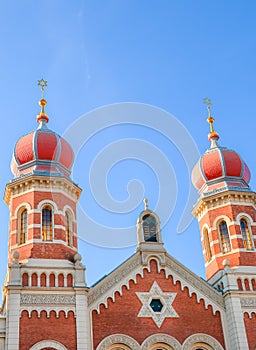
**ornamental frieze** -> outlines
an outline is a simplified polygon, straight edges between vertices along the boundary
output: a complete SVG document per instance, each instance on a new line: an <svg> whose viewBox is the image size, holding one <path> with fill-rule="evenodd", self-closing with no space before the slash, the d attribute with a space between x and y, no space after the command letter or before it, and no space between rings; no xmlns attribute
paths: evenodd
<svg viewBox="0 0 256 350"><path fill-rule="evenodd" d="M256 308L256 298L252 297L246 297L248 298L243 298L239 301L241 302L241 307L248 308Z"/></svg>
<svg viewBox="0 0 256 350"><path fill-rule="evenodd" d="M20 301L21 305L25 305L46 304L59 304L63 305L68 304L74 304L76 303L76 299L74 295L70 295L50 294L36 294L38 295L30 294L23 294L21 295L21 299Z"/></svg>

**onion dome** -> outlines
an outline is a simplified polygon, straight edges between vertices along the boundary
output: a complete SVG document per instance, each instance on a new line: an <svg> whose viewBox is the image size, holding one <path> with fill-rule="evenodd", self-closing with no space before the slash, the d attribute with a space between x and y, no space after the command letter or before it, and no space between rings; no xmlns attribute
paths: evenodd
<svg viewBox="0 0 256 350"><path fill-rule="evenodd" d="M250 176L250 170L238 153L225 147L219 146L217 142L219 138L218 133L214 130L213 125L214 119L211 115L210 108L210 100L206 99L208 111L208 118L207 120L210 125L210 133L208 134L208 138L211 143L211 147L204 153L195 166L192 172L192 181L194 186L198 189L199 193L205 195L230 189L243 191L250 190L249 186Z"/></svg>
<svg viewBox="0 0 256 350"><path fill-rule="evenodd" d="M47 86L47 82L42 79L37 84L41 86L42 92L42 99L38 102L41 107L41 111L37 116L37 121L39 125L37 129L22 137L18 140L14 148L13 157L11 163L11 168L15 177L18 177L30 174L57 176L64 176L69 177L71 173L71 169L74 158L73 150L67 141L59 135L47 127L47 124L49 120L48 115L45 113L44 108L47 102L44 98L44 87Z"/></svg>

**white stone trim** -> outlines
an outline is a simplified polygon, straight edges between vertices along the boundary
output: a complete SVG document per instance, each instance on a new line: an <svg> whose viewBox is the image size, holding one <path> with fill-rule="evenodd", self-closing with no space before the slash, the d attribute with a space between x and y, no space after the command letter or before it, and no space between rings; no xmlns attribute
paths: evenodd
<svg viewBox="0 0 256 350"><path fill-rule="evenodd" d="M34 187L21 193L14 194L13 193L12 198L16 198L21 196L21 195L25 193L27 194L33 192L43 192L47 193L62 194L69 198L70 200L75 201L77 200L77 197L75 192L74 195L70 195L70 194L60 189L54 188L35 187Z"/></svg>
<svg viewBox="0 0 256 350"><path fill-rule="evenodd" d="M73 210L69 205L65 205L63 208L63 210L61 211L63 214L64 215L66 211L70 211L72 215L72 221L76 221L74 220L75 218L75 214Z"/></svg>
<svg viewBox="0 0 256 350"><path fill-rule="evenodd" d="M91 337L90 323L89 316L87 308L87 296L85 292L86 291L77 291L75 296L76 300L76 329L77 345L77 349L75 350L87 350L92 338Z"/></svg>
<svg viewBox="0 0 256 350"><path fill-rule="evenodd" d="M178 340L171 336L167 334L161 333L157 334L152 335L145 339L141 345L141 350L150 350L153 344L162 343L167 345L171 347L174 350L182 350L182 347Z"/></svg>
<svg viewBox="0 0 256 350"><path fill-rule="evenodd" d="M33 345L30 349L31 350L41 350L42 348L46 348L48 347L53 348L57 350L68 350L64 345L56 341L52 340L43 340Z"/></svg>
<svg viewBox="0 0 256 350"><path fill-rule="evenodd" d="M8 339L8 345L7 349L10 350L15 350L19 348L19 342L20 320L20 295L18 291L10 291L7 297L7 303L6 307L8 311L8 313L12 317L8 317L6 321L6 339Z"/></svg>
<svg viewBox="0 0 256 350"><path fill-rule="evenodd" d="M245 327L243 316L243 312L241 307L240 298L239 296L229 294L223 299L225 300L227 325L229 333L230 344L232 350L249 350L248 344Z"/></svg>
<svg viewBox="0 0 256 350"><path fill-rule="evenodd" d="M172 304L177 294L176 292L163 292L155 280L149 291L139 292L135 293L139 299L141 301L142 305L138 314L137 317L151 317L155 323L159 329L166 318L178 318L179 316L173 307ZM150 307L150 303L153 298L160 300L162 304L162 308L161 312L154 312L152 308Z"/></svg>
<svg viewBox="0 0 256 350"><path fill-rule="evenodd" d="M17 206L14 213L14 217L13 215L12 218L17 219L18 217L18 212L23 208L27 209L29 215L31 212L31 205L27 202L23 202Z"/></svg>
<svg viewBox="0 0 256 350"><path fill-rule="evenodd" d="M117 344L121 344L126 345L132 350L141 350L141 348L139 344L136 340L129 336L122 334L113 334L103 339L97 347L96 350L106 350L112 345Z"/></svg>
<svg viewBox="0 0 256 350"><path fill-rule="evenodd" d="M243 218L248 219L250 225L255 225L255 224L253 220L250 215L244 212L241 212L237 215L235 223L238 225L240 225L240 220Z"/></svg>
<svg viewBox="0 0 256 350"><path fill-rule="evenodd" d="M194 334L188 337L184 342L182 348L182 350L190 350L194 348L192 346L197 343L201 343L209 345L212 348L207 348L210 350L210 349L215 350L224 350L222 346L216 339L209 335L202 333L197 333L199 334ZM242 348L239 350L243 349L244 350L246 349Z"/></svg>
<svg viewBox="0 0 256 350"><path fill-rule="evenodd" d="M96 309L99 314L100 310L100 304L104 304L107 309L108 305L107 298L111 297L114 303L115 299L115 292L119 292L122 296L122 287L125 286L129 289L130 280L133 280L135 284L138 274L143 278L144 275L143 270L146 268L149 272L150 266L150 257L155 258L155 252L143 252L142 256L140 256L140 252L138 252L117 269L89 290L88 303L91 311ZM206 309L210 305L212 305L214 315L217 311L224 312L224 304L222 295L207 283L205 282L173 258L167 254L165 254L165 260L161 268L165 270L166 279L171 275L175 284L179 281L181 285L181 291L187 286L190 296L195 292L197 299L198 304L202 298ZM147 265L144 265L143 262L147 262Z"/></svg>

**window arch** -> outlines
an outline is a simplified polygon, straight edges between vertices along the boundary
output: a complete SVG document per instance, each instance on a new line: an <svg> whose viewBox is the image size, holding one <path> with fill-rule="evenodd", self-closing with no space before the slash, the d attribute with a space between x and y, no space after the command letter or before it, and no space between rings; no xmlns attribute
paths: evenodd
<svg viewBox="0 0 256 350"><path fill-rule="evenodd" d="M207 262L209 262L211 260L212 256L211 248L210 245L208 229L206 227L203 231L203 239L205 251Z"/></svg>
<svg viewBox="0 0 256 350"><path fill-rule="evenodd" d="M73 244L73 239L72 222L72 217L69 211L66 211L65 214L65 221L66 237L66 242L68 246L72 246Z"/></svg>
<svg viewBox="0 0 256 350"><path fill-rule="evenodd" d="M240 226L243 242L244 247L248 250L252 250L253 248L251 237L251 236L247 220L246 221L243 217L240 221Z"/></svg>
<svg viewBox="0 0 256 350"><path fill-rule="evenodd" d="M226 221L222 220L219 224L219 229L220 239L222 250L222 251L224 254L230 252L231 250L231 244L228 229Z"/></svg>
<svg viewBox="0 0 256 350"><path fill-rule="evenodd" d="M20 211L19 220L19 226L18 243L20 245L26 243L28 230L28 213L26 208L24 208Z"/></svg>
<svg viewBox="0 0 256 350"><path fill-rule="evenodd" d="M143 223L143 227L144 241L147 242L157 242L157 223L156 219L153 215L147 214L145 214L142 218Z"/></svg>
<svg viewBox="0 0 256 350"><path fill-rule="evenodd" d="M52 241L53 239L53 214L52 207L49 205L45 205L42 209L42 240L45 241Z"/></svg>

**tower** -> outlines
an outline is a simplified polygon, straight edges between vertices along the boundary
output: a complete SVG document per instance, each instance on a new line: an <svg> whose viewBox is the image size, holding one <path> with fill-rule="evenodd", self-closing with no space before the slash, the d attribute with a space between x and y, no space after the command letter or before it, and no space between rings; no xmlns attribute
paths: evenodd
<svg viewBox="0 0 256 350"><path fill-rule="evenodd" d="M206 271L206 277L209 283L222 292L227 312L228 328L232 338L232 349L247 349L250 342L248 335L252 326L256 324L254 319L246 323L245 319L250 313L248 306L248 296L255 298L256 292L256 252L255 248L256 226L256 195L249 186L250 176L249 168L238 153L218 144L219 136L213 127L214 119L211 114L210 105L210 100L206 99L208 111L208 122L210 126L210 132L207 136L212 145L202 156L193 170L192 177L193 184L198 190L199 198L193 210L199 224L201 238Z"/></svg>
<svg viewBox="0 0 256 350"><path fill-rule="evenodd" d="M81 190L70 178L74 155L71 147L66 140L47 127L49 118L45 112L46 101L44 97L44 89L47 84L43 79L38 82L42 91L42 97L39 103L41 110L37 117L38 128L30 133L20 138L15 146L11 166L14 178L6 187L4 199L10 210L8 260L9 264L4 289L5 298L4 303L7 316L6 324L7 334L7 340L6 349L26 349L57 348L61 350L68 348L87 349L87 337L85 333L85 326L87 322L86 307L87 290L84 277L85 268L81 263L81 257L78 253L77 244L76 206Z"/></svg>

